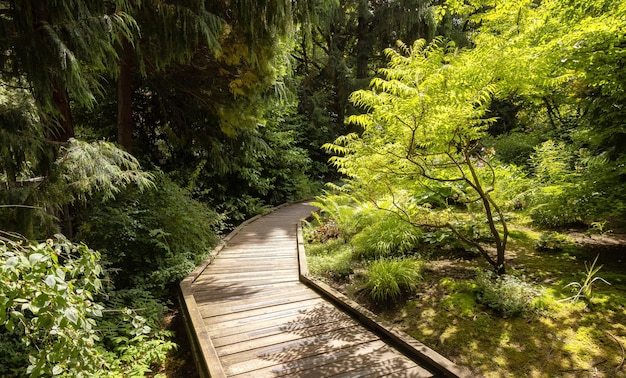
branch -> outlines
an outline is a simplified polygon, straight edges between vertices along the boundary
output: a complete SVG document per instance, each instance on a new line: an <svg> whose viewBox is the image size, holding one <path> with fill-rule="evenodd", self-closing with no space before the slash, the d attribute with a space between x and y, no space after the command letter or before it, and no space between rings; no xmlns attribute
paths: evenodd
<svg viewBox="0 0 626 378"><path fill-rule="evenodd" d="M479 243L467 237L459 232L453 225L448 222L441 224L417 223L411 220L411 218L407 211L398 204L393 193L393 191L387 183L386 185L392 198L392 203L394 207L404 215L404 217L397 212L390 209L380 207L374 200L371 201L377 209L389 212L399 217L399 219L410 224L414 227L419 228L425 227L439 229L447 228L448 229L463 242L477 249L482 256L487 260L490 265L497 267L497 262L493 260L491 256L487 252Z"/></svg>

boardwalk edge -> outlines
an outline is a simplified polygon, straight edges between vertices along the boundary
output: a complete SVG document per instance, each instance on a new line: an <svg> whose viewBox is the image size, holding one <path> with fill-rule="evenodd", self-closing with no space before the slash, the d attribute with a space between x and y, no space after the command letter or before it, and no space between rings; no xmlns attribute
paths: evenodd
<svg viewBox="0 0 626 378"><path fill-rule="evenodd" d="M300 271L299 276L300 281L317 291L338 306L356 318L372 330L383 336L417 362L425 363L438 372L442 373L445 377L460 378L468 378L472 376L470 372L454 363L402 331L389 324L367 309L325 283L310 276L307 265L301 221L297 226L297 238L298 258Z"/></svg>

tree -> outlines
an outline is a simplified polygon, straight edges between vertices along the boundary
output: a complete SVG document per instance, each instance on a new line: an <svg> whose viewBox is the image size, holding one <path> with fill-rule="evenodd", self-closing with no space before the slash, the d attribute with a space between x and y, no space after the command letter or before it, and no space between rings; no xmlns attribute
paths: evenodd
<svg viewBox="0 0 626 378"><path fill-rule="evenodd" d="M262 67L271 59L267 51L276 49L280 39L286 35L290 27L292 14L290 1L266 1L256 2L253 7L246 1L220 2L194 1L158 1L131 2L123 5L120 9L134 17L142 32L141 37L135 44L121 37L119 73L117 84L118 88L118 142L128 151L132 149L133 121L132 97L133 93L133 77L138 73L148 80L152 77L161 78L168 68L178 70L183 66L199 64L203 67L213 67L225 50L233 47L228 44L236 43L240 60ZM223 76L217 71L210 71L217 77ZM204 93L195 93L200 98L204 97Z"/></svg>
<svg viewBox="0 0 626 378"><path fill-rule="evenodd" d="M384 57L381 52L386 48L393 46L397 40L413 41L419 38L430 40L434 37L436 28L433 2L429 0L378 1L360 0L343 0L335 2L324 0L309 1L316 7L315 20L300 19L298 41L293 55L298 63L295 69L298 80L299 112L309 119L309 134L311 155L317 163L319 174L328 174L326 163L327 156L318 148L325 142L347 132L352 131L351 126L344 124L345 117L359 112L348 99L352 91L365 87L378 68L384 65Z"/></svg>
<svg viewBox="0 0 626 378"><path fill-rule="evenodd" d="M48 0L2 0L0 6L3 17L0 18L0 28L3 36L0 40L0 81L4 83L17 83L31 92L41 112L41 121L47 126L47 138L52 141L65 142L75 135L71 109L71 101L90 106L94 104L99 88L100 72L112 72L117 60L116 46L121 36L131 41L137 32L133 19L123 12L110 12L109 2L90 0L71 0L60 3Z"/></svg>
<svg viewBox="0 0 626 378"><path fill-rule="evenodd" d="M131 2L124 4L120 4L121 10L131 15L137 22L141 31L141 38L133 44L122 35L118 46L119 54L119 73L117 77L117 126L118 130L117 141L128 152L132 152L133 121L132 112L133 76L138 71L145 75L149 72L162 71L171 64L189 62L199 46L207 46L211 51L219 50L219 39L223 31L224 20L207 10L206 1L186 2L152 1Z"/></svg>
<svg viewBox="0 0 626 378"><path fill-rule="evenodd" d="M365 114L349 117L348 121L364 128L361 136L355 133L340 137L332 144L325 145L326 149L339 155L330 159L340 172L351 178L351 186L358 193L417 227L448 229L461 240L479 252L499 274L505 273L505 254L508 232L504 214L492 197L497 176L489 151L481 149L480 140L492 120L484 118L492 97L498 90L491 67L481 64L490 51L476 49L461 52L452 45L443 46L440 40L430 44L420 39L411 48L401 46L406 56L390 49L385 51L390 60L387 68L381 70L383 77L372 80L372 89L354 92L350 99L357 105L369 111ZM496 250L495 256L463 229L472 218L472 214L459 211L461 206L478 207L481 211L479 224L486 223ZM380 205L379 196L385 196L390 206Z"/></svg>

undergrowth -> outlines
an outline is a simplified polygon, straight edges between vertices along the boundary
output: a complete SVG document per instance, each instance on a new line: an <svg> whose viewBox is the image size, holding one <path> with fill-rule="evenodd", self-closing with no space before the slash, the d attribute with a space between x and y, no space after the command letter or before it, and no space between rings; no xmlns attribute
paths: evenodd
<svg viewBox="0 0 626 378"><path fill-rule="evenodd" d="M424 233L420 243L409 254L390 247L386 258L375 253L367 255L358 250L360 232L368 233L368 226L376 223L371 217L367 225L354 234L307 245L307 257L310 265L316 266L314 274L323 277L356 300L454 362L469 368L476 377L626 377L623 348L626 344L626 295L626 275L623 270L611 268L605 261L601 276L612 285L594 282L592 294L579 301L571 301L573 282L585 283L587 278L598 277L594 257L585 255L581 245L559 235L555 243L551 234L514 226L510 235L508 275L498 277L487 271L480 261L447 257L435 253L415 271L410 267L423 247L430 247L428 233ZM341 276L341 282L337 279L339 271L350 272ZM381 239L390 240L389 235L380 235ZM538 251L539 244L548 248Z"/></svg>

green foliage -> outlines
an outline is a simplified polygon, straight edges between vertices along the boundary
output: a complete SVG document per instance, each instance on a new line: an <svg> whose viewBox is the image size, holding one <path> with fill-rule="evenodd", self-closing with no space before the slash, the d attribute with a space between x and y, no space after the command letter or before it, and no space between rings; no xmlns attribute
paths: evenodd
<svg viewBox="0 0 626 378"><path fill-rule="evenodd" d="M530 208L529 214L535 223L542 226L555 228L577 223L590 223L596 219L621 218L626 209L625 194L621 184L621 180L615 169L609 165L607 160L590 156L587 149L579 149L574 151L563 143L548 141L537 147L531 159L537 178L537 186L528 197Z"/></svg>
<svg viewBox="0 0 626 378"><path fill-rule="evenodd" d="M173 335L159 329L165 307L148 293L137 291L108 291L105 297L104 274L100 259L100 254L84 245L73 244L59 236L39 244L31 244L26 240L16 241L0 238L0 349L0 375L37 377L44 376L141 376L152 368L155 364L164 360L167 352L175 346L168 339ZM102 303L102 296L108 299Z"/></svg>
<svg viewBox="0 0 626 378"><path fill-rule="evenodd" d="M135 188L119 195L115 202L108 202L101 205L94 203L82 223L78 237L101 251L105 258L118 273L111 276L118 288L132 287L152 291L159 296L166 296L170 288L192 270L206 255L217 241L216 230L221 227L221 217L202 204L190 198L189 194L172 182L165 174L159 172L155 174L155 187L142 193Z"/></svg>
<svg viewBox="0 0 626 378"><path fill-rule="evenodd" d="M4 168L0 178L5 184L8 190L0 192L0 197L6 201L7 205L0 208L0 228L21 233L25 236L43 236L58 231L59 220L55 215L68 205L80 205L99 196L100 199L112 199L125 187L132 185L142 190L151 186L152 175L142 171L138 160L111 143L101 141L89 143L70 138L56 153L56 159L43 141L42 131L34 124L22 129L0 128L0 134L7 136L8 145L4 147L4 153L0 155L0 166ZM34 141L24 144L23 136L33 137ZM28 117L29 113L21 113L22 117Z"/></svg>
<svg viewBox="0 0 626 378"><path fill-rule="evenodd" d="M59 84L72 95L74 101L84 104L93 105L99 90L100 73L105 72L115 72L117 57L116 47L122 37L132 40L139 34L136 22L124 12L115 12L117 6L127 1L114 1L113 5L102 2L79 0L72 0L61 3L52 3L38 2L26 4L19 2L3 2L4 16L0 20L0 29L5 37L0 42L0 64L3 68L0 72L0 80L9 81L13 78L22 78L29 83L30 89L39 103L51 113L58 116L59 109L50 109L54 102L55 90L59 90Z"/></svg>
<svg viewBox="0 0 626 378"><path fill-rule="evenodd" d="M106 297L105 306L114 310L104 311L102 319L99 323L102 335L102 343L108 352L105 356L111 368L123 376L144 376L152 371L154 366L165 361L168 352L178 346L171 341L174 332L161 330L163 326L162 321L167 308L161 301L157 299L149 292L138 289L126 289L108 292Z"/></svg>
<svg viewBox="0 0 626 378"><path fill-rule="evenodd" d="M69 375L76 376L87 375L101 368L104 363L103 355L93 348L99 339L95 319L102 316L103 306L93 299L102 289L101 275L102 269L99 263L99 254L83 245L73 245L63 238L35 245L4 239L0 241L0 281L0 324L5 329L1 332L15 343L17 339L27 352L18 370L20 375L37 376Z"/></svg>
<svg viewBox="0 0 626 378"><path fill-rule="evenodd" d="M55 162L58 174L64 187L59 189L70 195L68 199L70 203L77 201L85 201L95 193L101 194L103 200L111 200L127 186L134 183L140 191L153 186L153 175L141 171L139 162L130 154L120 149L111 143L101 141L90 143L77 140L72 138L68 141L68 145L61 149L59 159Z"/></svg>
<svg viewBox="0 0 626 378"><path fill-rule="evenodd" d="M322 243L307 244L307 260L309 269L312 274L337 280L345 280L349 275L353 273L352 258L352 251L349 245L342 239L338 238Z"/></svg>
<svg viewBox="0 0 626 378"><path fill-rule="evenodd" d="M597 276L597 274L602 267L602 265L595 267L599 256L598 254L590 266L585 262L586 273L583 281L579 282L575 281L566 285L565 288L571 288L576 293L562 301L577 301L581 299L590 304L593 297L593 287L596 282L600 281L610 285L610 283L601 277Z"/></svg>
<svg viewBox="0 0 626 378"><path fill-rule="evenodd" d="M523 278L507 275L495 276L493 272L478 270L476 277L476 282L478 294L478 300L482 303L506 316L513 316L527 313L535 309L537 299L541 296L543 289L529 283Z"/></svg>
<svg viewBox="0 0 626 378"><path fill-rule="evenodd" d="M367 203L363 203L359 201L354 197L348 195L334 194L327 192L324 195L318 196L312 204L320 209L321 216L333 221L346 239L355 234L366 225L371 222L372 216L375 211Z"/></svg>
<svg viewBox="0 0 626 378"><path fill-rule="evenodd" d="M348 134L323 147L335 155L330 160L340 172L351 178L353 193L372 200L376 206L395 213L405 221L417 226L450 229L462 241L480 252L494 268L503 271L507 236L506 220L492 194L498 177L493 162L493 151L480 148L479 140L484 137L489 124L494 121L485 117L491 100L502 88L493 82L494 68L487 65L493 52L488 48L460 52L454 45L435 41L429 44L422 40L410 46L400 45L399 51L385 50L389 59L388 67L380 70L382 77L372 80L371 89L353 92L351 99L356 106L367 109L367 113L349 117L347 121L362 128L362 135ZM496 257L491 256L482 245L459 232L455 216L458 204L474 204L486 221L496 247Z"/></svg>
<svg viewBox="0 0 626 378"><path fill-rule="evenodd" d="M556 232L548 232L546 233L542 233L538 240L535 243L535 249L539 251L546 251L550 252L561 251L568 245L570 244L567 235Z"/></svg>
<svg viewBox="0 0 626 378"><path fill-rule="evenodd" d="M386 259L379 259L370 264L365 275L365 289L369 294L370 298L376 302L381 303L398 300L402 295L414 290L421 277L422 264L418 261L409 259L394 260Z"/></svg>
<svg viewBox="0 0 626 378"><path fill-rule="evenodd" d="M514 164L523 167L528 165L531 156L535 151L535 147L542 141L540 133L516 132L512 132L507 134L501 135L494 139L491 143L495 149L497 158L507 164Z"/></svg>
<svg viewBox="0 0 626 378"><path fill-rule="evenodd" d="M405 221L394 214L381 211L382 214L371 224L367 226L351 239L351 243L354 247L355 257L363 259L376 259L394 257L399 257L414 253L422 239L422 233L420 229Z"/></svg>
<svg viewBox="0 0 626 378"><path fill-rule="evenodd" d="M325 243L330 240L340 238L342 235L342 233L335 222L331 220L324 222L313 228L308 229L304 237L308 243Z"/></svg>

